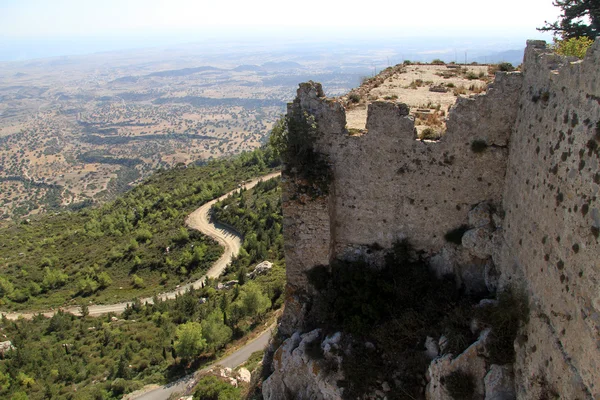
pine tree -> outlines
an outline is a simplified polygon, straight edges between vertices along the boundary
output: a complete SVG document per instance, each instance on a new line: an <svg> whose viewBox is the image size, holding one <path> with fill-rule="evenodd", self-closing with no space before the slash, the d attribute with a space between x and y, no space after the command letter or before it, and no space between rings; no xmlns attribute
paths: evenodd
<svg viewBox="0 0 600 400"><path fill-rule="evenodd" d="M563 39L568 39L578 37L588 37L595 40L600 34L600 0L554 0L553 5L560 8L562 11L558 21L551 23L545 20L545 25L537 30L542 31L552 31L555 35L559 36ZM587 23L589 18L589 26Z"/></svg>

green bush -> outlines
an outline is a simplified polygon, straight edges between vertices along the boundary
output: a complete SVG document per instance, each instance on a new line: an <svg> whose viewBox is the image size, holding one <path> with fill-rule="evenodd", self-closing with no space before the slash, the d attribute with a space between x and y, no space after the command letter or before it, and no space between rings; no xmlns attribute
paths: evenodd
<svg viewBox="0 0 600 400"><path fill-rule="evenodd" d="M332 173L327 157L314 149L318 130L315 117L295 107L292 115L288 115L285 119L276 125L277 129L273 129L270 139L271 146L277 149L276 152L281 155L287 174L301 181L306 181L307 185L299 185L298 190L307 194L312 198L316 198L328 194Z"/></svg>
<svg viewBox="0 0 600 400"><path fill-rule="evenodd" d="M587 37L575 37L571 38L559 40L555 39L553 48L555 52L561 55L566 56L571 56L576 57L580 59L584 58L588 50L594 42L594 40Z"/></svg>
<svg viewBox="0 0 600 400"><path fill-rule="evenodd" d="M194 390L193 400L241 400L241 389L234 387L228 383L223 381L212 375L208 375L200 379Z"/></svg>
<svg viewBox="0 0 600 400"><path fill-rule="evenodd" d="M361 97L360 95L356 93L353 93L349 95L349 100L353 103L359 103L361 99Z"/></svg>
<svg viewBox="0 0 600 400"><path fill-rule="evenodd" d="M514 66L510 63L508 62L498 63L497 69L498 71L507 72L511 72L515 70Z"/></svg>

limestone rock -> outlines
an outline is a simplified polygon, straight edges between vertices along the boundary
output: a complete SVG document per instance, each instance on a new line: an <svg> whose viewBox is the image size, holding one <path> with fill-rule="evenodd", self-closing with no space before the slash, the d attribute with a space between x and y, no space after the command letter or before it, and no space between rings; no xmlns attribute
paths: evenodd
<svg viewBox="0 0 600 400"><path fill-rule="evenodd" d="M337 334L325 339L321 346L325 360L315 360L311 358L307 352L307 346L320 338L321 331L317 329L304 334L296 332L279 347L273 356L273 374L264 381L262 387L263 398L267 400L296 399L300 400L311 399L337 400L342 398L342 389L337 386L337 381L344 378L339 369L338 357L331 353L332 349L336 347L341 335ZM337 364L337 370L325 368L323 361L329 361Z"/></svg>
<svg viewBox="0 0 600 400"><path fill-rule="evenodd" d="M484 379L485 389L485 400L512 400L516 399L516 395L514 387L514 378L512 368L512 366L502 366L494 364L490 368Z"/></svg>
<svg viewBox="0 0 600 400"><path fill-rule="evenodd" d="M242 382L249 383L251 380L251 374L249 370L245 368L242 367L237 371L239 376L238 375L238 380Z"/></svg>
<svg viewBox="0 0 600 400"><path fill-rule="evenodd" d="M260 275L266 274L270 269L272 269L273 265L271 262L267 261L263 261L256 266L253 271L248 274L249 279L253 279Z"/></svg>
<svg viewBox="0 0 600 400"><path fill-rule="evenodd" d="M491 223L491 209L490 205L486 202L482 202L469 211L468 216L469 225L474 228L482 227L487 226Z"/></svg>
<svg viewBox="0 0 600 400"><path fill-rule="evenodd" d="M428 336L426 339L425 343L425 347L426 349L425 354L429 359L433 359L437 357L439 354L439 347L437 343L433 338Z"/></svg>
<svg viewBox="0 0 600 400"><path fill-rule="evenodd" d="M492 255L493 251L492 236L493 232L490 226L484 226L469 230L462 236L462 245L467 249L475 256L479 258L484 259Z"/></svg>
<svg viewBox="0 0 600 400"><path fill-rule="evenodd" d="M486 360L482 356L485 352L485 347L490 331L489 329L482 332L477 341L470 346L462 353L454 358L452 354L447 354L434 360L430 365L427 373L429 382L426 388L426 399L431 400L453 400L442 384L445 377L455 371L462 371L471 375L475 383L475 398L479 399L483 399L485 394L484 379L486 375Z"/></svg>

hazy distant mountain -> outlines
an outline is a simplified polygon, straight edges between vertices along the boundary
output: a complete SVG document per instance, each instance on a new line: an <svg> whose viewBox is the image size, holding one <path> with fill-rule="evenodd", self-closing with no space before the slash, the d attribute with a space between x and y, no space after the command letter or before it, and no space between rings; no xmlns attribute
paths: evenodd
<svg viewBox="0 0 600 400"><path fill-rule="evenodd" d="M281 71L293 69L299 69L304 68L303 65L299 64L299 63L291 61L284 61L280 62L269 62L262 64L262 68L266 70L273 71Z"/></svg>
<svg viewBox="0 0 600 400"><path fill-rule="evenodd" d="M240 72L256 72L261 71L264 69L263 68L257 65L249 65L245 64L247 65L241 65L235 68L233 68L233 71Z"/></svg>
<svg viewBox="0 0 600 400"><path fill-rule="evenodd" d="M480 63L491 63L508 62L516 66L520 65L522 63L524 54L524 49L519 50L509 50L501 52L494 53L484 56L476 57L473 61Z"/></svg>
<svg viewBox="0 0 600 400"><path fill-rule="evenodd" d="M131 83L137 83L140 78L139 76L125 76L115 79L108 83L122 83L126 84Z"/></svg>
<svg viewBox="0 0 600 400"><path fill-rule="evenodd" d="M214 67L208 66L203 66L199 67L191 68L186 68L174 70L169 70L154 72L145 76L150 77L157 76L160 77L178 77L190 75L200 72L211 71L221 71L222 69Z"/></svg>

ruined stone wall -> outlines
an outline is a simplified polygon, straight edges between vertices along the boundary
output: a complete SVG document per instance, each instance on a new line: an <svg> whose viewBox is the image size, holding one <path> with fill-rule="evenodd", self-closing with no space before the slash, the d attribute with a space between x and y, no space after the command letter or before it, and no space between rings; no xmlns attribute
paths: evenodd
<svg viewBox="0 0 600 400"><path fill-rule="evenodd" d="M510 152L503 204L505 213L502 256L498 262L503 282L520 281L525 283L533 306L526 341L519 347L517 369L518 387L521 398L532 398L543 390L556 392L561 398L577 399L600 398L600 248L598 241L600 222L600 151L600 40L596 42L583 62L572 63L545 50L545 42L529 42L525 57L523 89L519 101L519 113L510 144Z"/></svg>
<svg viewBox="0 0 600 400"><path fill-rule="evenodd" d="M389 249L396 240L406 238L430 260L430 264L439 274L454 273L471 288L495 289L496 285L524 287L533 306L526 332L516 341L517 359L515 370L519 399L544 398L554 394L567 399L600 399L600 248L597 243L600 232L600 163L600 41L595 43L583 62L576 62L548 53L543 42L528 42L522 73L499 73L486 94L459 99L449 114L446 135L438 142L416 140L414 124L405 105L392 102L374 102L369 106L366 130L357 136L348 134L344 107L340 101L325 98L319 83L302 84L290 109L314 115L318 132L315 149L328 157L334 175L327 194L314 199L295 196L299 184L284 173L284 229L289 292L281 332L289 334L303 327L303 317L312 292L305 271L338 258L370 257L374 249ZM447 242L443 235L463 224L467 230L460 245ZM472 149L473 141L483 144L478 153Z"/></svg>
<svg viewBox="0 0 600 400"><path fill-rule="evenodd" d="M448 247L445 251L454 255L457 246L446 242L444 234L466 223L469 210L475 205L484 201L500 205L508 154L507 143L517 112L517 101L523 77L518 73L500 73L485 95L459 99L451 112L446 135L439 142L416 140L414 121L404 104L383 101L370 104L366 129L361 135L351 136L346 128L345 109L340 101L324 98L320 84L311 83L301 84L295 102L289 106L289 116L297 109L314 116L318 132L314 149L327 157L333 169L333 177L328 194L317 199L305 199L297 195L297 183L284 173L285 196L283 206L286 246L288 297L282 331L289 333L301 326L304 302L301 295L311 295L305 272L317 265L324 265L334 258L351 258L367 252L369 248L389 249L395 241L407 238L416 249L433 255ZM489 146L478 154L471 149L473 141L479 141ZM453 266L441 265L445 273L454 273ZM462 265L473 259L467 254Z"/></svg>
<svg viewBox="0 0 600 400"><path fill-rule="evenodd" d="M500 204L508 152L506 146L517 111L516 101L520 90L522 78L520 74L500 74L487 94L468 99L462 97L451 111L446 134L439 142L416 140L413 120L406 106L389 102L375 102L369 105L366 133L351 137L346 131L326 133L318 148L328 156L333 166L333 208L331 218L335 222L333 257L347 258L355 250L375 243L384 248L389 248L397 240L407 237L416 249L436 254L446 244L445 233L465 223L470 207L484 201ZM475 153L471 148L473 141L484 141L489 147L481 153Z"/></svg>

